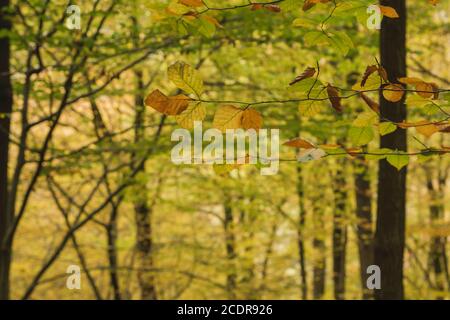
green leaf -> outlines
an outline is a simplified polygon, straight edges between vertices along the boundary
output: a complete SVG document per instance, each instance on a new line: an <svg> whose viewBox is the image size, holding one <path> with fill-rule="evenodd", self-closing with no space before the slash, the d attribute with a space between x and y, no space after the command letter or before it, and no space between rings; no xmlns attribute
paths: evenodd
<svg viewBox="0 0 450 320"><path fill-rule="evenodd" d="M372 127L370 126L366 126L368 127L351 127L349 130L348 135L350 140L353 144L357 146L361 146L369 143L374 137L374 132Z"/></svg>
<svg viewBox="0 0 450 320"><path fill-rule="evenodd" d="M391 154L386 157L387 162L391 164L393 166L398 170L400 170L404 167L408 165L409 161L409 156L403 152L401 151L395 151L395 153L393 154Z"/></svg>
<svg viewBox="0 0 450 320"><path fill-rule="evenodd" d="M386 158L388 154L392 153L392 150L387 148L380 148L382 149L378 149L370 150L365 156L366 159L369 160L379 160L384 159Z"/></svg>
<svg viewBox="0 0 450 320"><path fill-rule="evenodd" d="M376 113L372 112L362 112L364 113L360 113L357 118L353 121L352 125L356 127L366 127L373 124L377 123L378 119L378 117Z"/></svg>
<svg viewBox="0 0 450 320"><path fill-rule="evenodd" d="M198 71L193 68L189 65L183 62L177 62L168 68L168 76L171 81L180 89L184 90L186 92L194 94L198 97L203 93L203 81Z"/></svg>
<svg viewBox="0 0 450 320"><path fill-rule="evenodd" d="M390 122L381 122L379 125L379 132L381 136L383 136L393 132L397 129L397 127L394 123Z"/></svg>

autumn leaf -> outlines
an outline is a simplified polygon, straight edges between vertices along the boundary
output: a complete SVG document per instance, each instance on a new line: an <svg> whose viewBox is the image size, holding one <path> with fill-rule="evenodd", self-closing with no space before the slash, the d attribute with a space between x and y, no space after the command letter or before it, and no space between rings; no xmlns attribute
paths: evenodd
<svg viewBox="0 0 450 320"><path fill-rule="evenodd" d="M434 96L434 90L433 86L429 83L423 82L421 82L416 84L416 88L417 94L424 98L430 98Z"/></svg>
<svg viewBox="0 0 450 320"><path fill-rule="evenodd" d="M206 20L217 27L222 28L224 27L218 22L218 20L213 17L205 15L204 14L203 19L205 19Z"/></svg>
<svg viewBox="0 0 450 320"><path fill-rule="evenodd" d="M346 148L345 150L350 156L354 157L361 153L363 150L360 148L355 147L351 148Z"/></svg>
<svg viewBox="0 0 450 320"><path fill-rule="evenodd" d="M379 76L386 82L389 82L388 77L388 75L386 70L383 66L379 65L381 66L378 66L378 72Z"/></svg>
<svg viewBox="0 0 450 320"><path fill-rule="evenodd" d="M302 8L303 11L306 11L310 9L315 6L318 1L314 0L305 0L305 1Z"/></svg>
<svg viewBox="0 0 450 320"><path fill-rule="evenodd" d="M300 162L307 162L320 159L321 158L327 155L327 154L324 150L316 148L312 148L310 149L302 150L297 156L297 161Z"/></svg>
<svg viewBox="0 0 450 320"><path fill-rule="evenodd" d="M237 129L242 128L242 124L243 110L232 105L226 105L219 107L214 116L213 123L213 127L224 132L228 129Z"/></svg>
<svg viewBox="0 0 450 320"><path fill-rule="evenodd" d="M399 16L396 10L393 8L389 6L387 6L379 5L380 10L383 15L386 16L390 18L399 18Z"/></svg>
<svg viewBox="0 0 450 320"><path fill-rule="evenodd" d="M261 114L257 111L253 109L247 109L243 111L242 118L242 127L247 130L249 129L253 129L258 130L262 127L263 120Z"/></svg>
<svg viewBox="0 0 450 320"><path fill-rule="evenodd" d="M361 81L361 87L364 87L367 80L371 74L378 70L378 66L376 65L371 65L366 68L365 72Z"/></svg>
<svg viewBox="0 0 450 320"><path fill-rule="evenodd" d="M381 122L379 125L379 132L381 136L383 136L393 132L397 129L397 127L394 123L390 122Z"/></svg>
<svg viewBox="0 0 450 320"><path fill-rule="evenodd" d="M196 103L191 103L186 110L184 110L181 114L177 115L175 119L178 124L182 127L188 129L192 129L194 126L194 122L197 121L203 121L206 116L206 109L203 103L198 102Z"/></svg>
<svg viewBox="0 0 450 320"><path fill-rule="evenodd" d="M180 89L188 93L195 94L198 98L203 92L203 81L198 71L193 68L189 65L183 62L177 62L168 68L168 76L171 81Z"/></svg>
<svg viewBox="0 0 450 320"><path fill-rule="evenodd" d="M435 133L439 131L439 127L432 123L429 123L429 122L425 120L417 123L415 124L417 125L416 128L417 132L423 135L428 138L432 136Z"/></svg>
<svg viewBox="0 0 450 320"><path fill-rule="evenodd" d="M263 5L258 3L257 4L253 4L251 7L251 10L254 11L259 10L263 8Z"/></svg>
<svg viewBox="0 0 450 320"><path fill-rule="evenodd" d="M275 4L266 4L268 5L264 5L264 8L268 10L269 11L277 13L282 11L281 10L281 9L279 5Z"/></svg>
<svg viewBox="0 0 450 320"><path fill-rule="evenodd" d="M428 0L428 2L434 6L436 6L439 2L441 0Z"/></svg>
<svg viewBox="0 0 450 320"><path fill-rule="evenodd" d="M447 125L441 125L439 128L439 132L446 133L450 133L450 125L446 124Z"/></svg>
<svg viewBox="0 0 450 320"><path fill-rule="evenodd" d="M398 78L398 81L404 84L413 85L415 85L424 81L418 78L412 77L401 77L403 78Z"/></svg>
<svg viewBox="0 0 450 320"><path fill-rule="evenodd" d="M311 143L303 139L299 138L295 138L284 143L282 144L289 147L297 148L301 148L308 149L315 148L315 146Z"/></svg>
<svg viewBox="0 0 450 320"><path fill-rule="evenodd" d="M302 74L296 77L293 81L289 83L290 86L305 79L313 77L316 72L316 69L311 67L308 67Z"/></svg>
<svg viewBox="0 0 450 320"><path fill-rule="evenodd" d="M378 114L380 113L380 107L378 103L368 97L368 96L361 92L360 95L360 96L363 100L372 110Z"/></svg>
<svg viewBox="0 0 450 320"><path fill-rule="evenodd" d="M401 100L404 94L404 90L402 86L397 84L389 84L383 88L383 95L386 100L392 102L397 102Z"/></svg>
<svg viewBox="0 0 450 320"><path fill-rule="evenodd" d="M326 88L328 96L333 108L338 112L340 113L343 111L341 103L341 98L339 97L339 93L337 88L332 86L329 83Z"/></svg>
<svg viewBox="0 0 450 320"><path fill-rule="evenodd" d="M149 94L145 100L145 105L151 107L161 113L168 115L177 115L181 113L188 108L189 103L191 99L184 95L179 95L172 97L168 97L158 90L154 90L153 92Z"/></svg>
<svg viewBox="0 0 450 320"><path fill-rule="evenodd" d="M204 5L203 1L201 0L179 0L179 3L183 4L190 7L200 7Z"/></svg>

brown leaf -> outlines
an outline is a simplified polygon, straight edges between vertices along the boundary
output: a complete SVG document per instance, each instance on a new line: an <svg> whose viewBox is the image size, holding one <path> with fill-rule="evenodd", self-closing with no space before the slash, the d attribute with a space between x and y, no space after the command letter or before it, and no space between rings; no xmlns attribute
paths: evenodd
<svg viewBox="0 0 450 320"><path fill-rule="evenodd" d="M364 102L374 111L378 114L380 113L380 107L378 103L368 97L368 96L361 92L360 95Z"/></svg>
<svg viewBox="0 0 450 320"><path fill-rule="evenodd" d="M434 90L433 86L429 83L423 82L421 82L416 84L416 90L418 91L417 94L422 97L425 98L429 98L433 96L434 96Z"/></svg>
<svg viewBox="0 0 450 320"><path fill-rule="evenodd" d="M397 102L401 100L404 94L404 89L401 85L397 84L389 84L383 88L383 95L386 100L392 102Z"/></svg>
<svg viewBox="0 0 450 320"><path fill-rule="evenodd" d="M386 70L383 66L379 65L381 66L378 66L378 73L382 79L386 82L389 82L388 77L388 75Z"/></svg>
<svg viewBox="0 0 450 320"><path fill-rule="evenodd" d="M179 4L180 3L187 6L192 7L200 7L204 5L204 4L202 0L179 0Z"/></svg>
<svg viewBox="0 0 450 320"><path fill-rule="evenodd" d="M216 27L223 28L223 27L218 21L218 20L213 17L205 15L202 17L216 26Z"/></svg>
<svg viewBox="0 0 450 320"><path fill-rule="evenodd" d="M303 11L306 11L310 9L316 5L319 1L313 0L305 0L305 1L302 8Z"/></svg>
<svg viewBox="0 0 450 320"><path fill-rule="evenodd" d="M333 108L338 112L340 113L343 111L341 103L341 98L339 97L339 93L338 89L328 84L326 90L327 88L327 91L328 97L331 103Z"/></svg>
<svg viewBox="0 0 450 320"><path fill-rule="evenodd" d="M365 72L361 81L361 87L364 87L367 80L369 76L373 73L378 70L378 66L376 65L372 65L367 67Z"/></svg>
<svg viewBox="0 0 450 320"><path fill-rule="evenodd" d="M247 109L243 111L242 118L242 127L247 130L249 129L253 129L258 130L262 127L263 119L260 113L257 111L253 109Z"/></svg>
<svg viewBox="0 0 450 320"><path fill-rule="evenodd" d="M439 127L436 126L436 125L425 120L417 123L415 124L417 125L416 128L417 132L418 132L428 138L432 136L435 133L439 131Z"/></svg>
<svg viewBox="0 0 450 320"><path fill-rule="evenodd" d="M190 98L184 95L179 95L171 97L168 97L161 92L157 89L150 93L145 100L145 105L149 106L161 113L168 115L178 115L182 113L187 108L189 104Z"/></svg>
<svg viewBox="0 0 450 320"><path fill-rule="evenodd" d="M258 3L259 4L253 4L251 8L252 12L253 11L259 10L263 8L263 5Z"/></svg>
<svg viewBox="0 0 450 320"><path fill-rule="evenodd" d="M433 100L435 100L439 99L439 88L437 84L435 83L430 83L430 84L432 87L434 92L433 96Z"/></svg>
<svg viewBox="0 0 450 320"><path fill-rule="evenodd" d="M293 81L288 84L291 85L292 85L298 82L308 78L313 77L316 71L316 69L311 67L308 67L302 74L296 77Z"/></svg>
<svg viewBox="0 0 450 320"><path fill-rule="evenodd" d="M282 11L281 10L281 9L279 5L275 4L267 4L269 5L264 5L264 8L268 10L269 11L277 13Z"/></svg>
<svg viewBox="0 0 450 320"><path fill-rule="evenodd" d="M289 147L311 149L316 147L311 143L303 139L299 138L295 138L282 144Z"/></svg>

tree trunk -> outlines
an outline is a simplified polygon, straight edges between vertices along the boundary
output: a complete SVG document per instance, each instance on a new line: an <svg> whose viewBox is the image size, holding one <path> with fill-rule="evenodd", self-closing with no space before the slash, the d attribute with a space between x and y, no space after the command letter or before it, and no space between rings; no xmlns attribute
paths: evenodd
<svg viewBox="0 0 450 320"><path fill-rule="evenodd" d="M9 282L10 268L12 256L12 249L10 241L6 241L6 235L11 224L13 217L9 214L7 209L8 193L8 168L9 146L10 119L13 103L13 95L10 74L10 44L8 36L0 37L0 300L4 300L9 299ZM0 0L0 31L11 30L11 24L8 18L5 16L4 11L9 5L9 0Z"/></svg>
<svg viewBox="0 0 450 320"><path fill-rule="evenodd" d="M357 158L355 164L355 186L356 206L357 228L358 247L360 268L360 275L363 299L369 299L373 298L373 292L367 288L367 281L368 277L367 270L368 266L373 265L373 238L371 204L372 195L370 186L369 169L368 163L362 158Z"/></svg>
<svg viewBox="0 0 450 320"><path fill-rule="evenodd" d="M345 299L345 282L346 272L345 268L346 258L347 231L346 218L345 214L346 212L346 205L347 197L344 165L345 167L345 162L339 159L337 163L337 169L334 180L334 187L335 205L333 217L333 236L332 240L333 250L333 272L334 294L336 300L341 300Z"/></svg>
<svg viewBox="0 0 450 320"><path fill-rule="evenodd" d="M447 265L446 242L447 240L445 236L433 235L431 238L428 260L429 267L434 277L434 289L439 292L436 299L443 299L444 297L443 292L445 291L447 275L448 273ZM440 166L437 169L438 172L437 183L433 183L433 178L431 170L425 166L426 173L427 189L429 196L430 223L433 227L437 227L444 221L444 209L443 200L445 197L445 187L446 177L442 174Z"/></svg>
<svg viewBox="0 0 450 320"><path fill-rule="evenodd" d="M378 184L377 219L375 238L374 263L381 268L381 289L375 291L375 299L404 299L403 278L403 257L405 242L405 215L406 193L406 177L407 171L406 166L399 171L384 159L379 162ZM382 5L394 7L400 17L395 19L384 18L381 25L380 42L381 64L385 67L390 81L396 83L398 78L406 76L406 0L381 0ZM382 94L380 94L381 117L397 123L406 120L406 109L403 96L401 101L395 103L385 100ZM380 147L405 151L407 150L406 130L399 129L394 132L380 138Z"/></svg>
<svg viewBox="0 0 450 320"><path fill-rule="evenodd" d="M117 240L117 219L119 207L120 207L121 199L119 199L117 203L112 203L110 218L107 227L107 241L108 249L107 251L108 255L109 267L110 283L113 290L113 294L114 300L121 300L121 294L119 280L117 271L118 269L118 262L116 242Z"/></svg>
<svg viewBox="0 0 450 320"><path fill-rule="evenodd" d="M313 241L314 254L313 267L313 299L322 299L325 292L326 261L325 228L325 208L323 204L323 199L324 193L320 191L324 186L320 182L317 186L318 191L314 194L313 201L313 226L315 231ZM322 171L325 168L317 168Z"/></svg>
<svg viewBox="0 0 450 320"><path fill-rule="evenodd" d="M226 254L227 266L226 285L228 296L230 300L236 299L236 278L237 280L236 264L235 266L237 253L236 252L236 243L232 207L230 202L231 200L227 195L224 200L224 214L225 214L223 223L225 235L225 240Z"/></svg>
<svg viewBox="0 0 450 320"><path fill-rule="evenodd" d="M304 182L301 164L297 164L297 193L299 205L299 213L297 235L297 241L299 257L300 274L301 292L301 298L306 301L308 292L307 281L307 277L305 255L304 232L306 213L304 203Z"/></svg>

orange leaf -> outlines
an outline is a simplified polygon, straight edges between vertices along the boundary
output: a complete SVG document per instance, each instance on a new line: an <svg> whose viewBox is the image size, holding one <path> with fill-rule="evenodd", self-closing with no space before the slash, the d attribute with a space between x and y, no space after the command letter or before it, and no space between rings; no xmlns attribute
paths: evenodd
<svg viewBox="0 0 450 320"><path fill-rule="evenodd" d="M202 0L179 0L179 4L180 3L187 6L192 7L200 7L204 5L204 4Z"/></svg>
<svg viewBox="0 0 450 320"><path fill-rule="evenodd" d="M386 16L390 18L399 18L399 16L397 12L394 8L387 6L379 5L380 10L383 15Z"/></svg>
<svg viewBox="0 0 450 320"><path fill-rule="evenodd" d="M418 91L417 94L424 98L429 98L433 96L434 96L434 90L433 86L429 83L423 82L421 82L416 84L416 90Z"/></svg>
<svg viewBox="0 0 450 320"><path fill-rule="evenodd" d="M300 148L311 149L316 147L311 143L303 139L299 138L295 138L282 144L289 147Z"/></svg>
<svg viewBox="0 0 450 320"><path fill-rule="evenodd" d="M171 97L168 97L158 90L154 90L151 94L149 94L145 100L145 105L149 106L161 113L168 115L178 115L182 113L187 108L189 104L190 98L184 95L179 95Z"/></svg>
<svg viewBox="0 0 450 320"><path fill-rule="evenodd" d="M247 110L243 111L242 118L242 127L247 130L248 129L252 129L259 130L262 126L263 119L262 118L261 114L257 111L253 109L245 109Z"/></svg>
<svg viewBox="0 0 450 320"><path fill-rule="evenodd" d="M253 11L259 10L263 8L263 5L261 4L253 4L251 8L252 12Z"/></svg>

